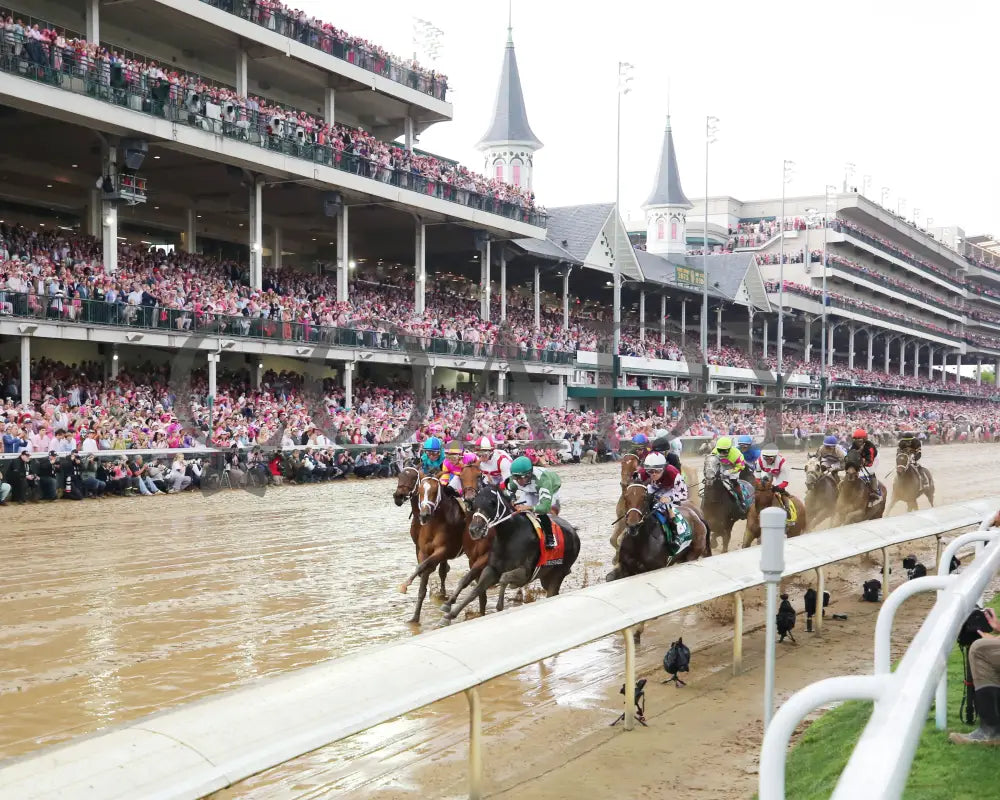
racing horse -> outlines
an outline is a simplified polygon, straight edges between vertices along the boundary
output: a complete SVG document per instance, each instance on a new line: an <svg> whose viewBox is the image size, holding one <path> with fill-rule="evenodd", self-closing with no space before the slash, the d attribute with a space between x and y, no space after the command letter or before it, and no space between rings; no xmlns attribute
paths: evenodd
<svg viewBox="0 0 1000 800"><path fill-rule="evenodd" d="M838 487L838 479L832 473L821 468L820 458L814 454L808 458L804 468L806 489L805 506L808 518L814 529L822 522L832 517L837 503Z"/></svg>
<svg viewBox="0 0 1000 800"><path fill-rule="evenodd" d="M870 502L870 485L860 477L862 466L857 451L850 451L845 461L845 473L838 488L838 495L833 522L834 526L849 524L883 517L886 503L886 487L873 475L872 476L881 495L874 503Z"/></svg>
<svg viewBox="0 0 1000 800"><path fill-rule="evenodd" d="M442 611L447 613L466 587L478 580L488 561L490 551L495 534L495 530L491 528L483 538L473 539L466 527L463 539L463 549L469 559L469 570L463 577L454 591L442 606ZM467 504L471 504L482 485L482 473L478 462L463 466L460 475L463 498ZM485 615L487 600L485 591L479 595L479 606L480 616Z"/></svg>
<svg viewBox="0 0 1000 800"><path fill-rule="evenodd" d="M630 453L622 457L620 480L622 492L616 504L615 520L610 542L615 551L613 565L618 566L618 550L620 541L625 529L624 517L628 507L625 498L625 492L634 479L635 474L641 466L637 455Z"/></svg>
<svg viewBox="0 0 1000 800"><path fill-rule="evenodd" d="M773 485L772 475L765 474L757 482L754 501L748 513L746 528L743 540L742 547L746 548L752 545L754 541L759 541L761 537L760 512L769 507L783 508L781 501ZM791 538L799 535L805 531L807 526L807 512L805 504L798 498L793 495L787 494L787 503L789 507L794 507L794 522L790 510L786 526L786 538Z"/></svg>
<svg viewBox="0 0 1000 800"><path fill-rule="evenodd" d="M728 552L733 527L737 521L743 519L738 502L726 485L722 472L720 460L715 453L709 452L705 459L703 468L701 512L713 536L721 537L722 552Z"/></svg>
<svg viewBox="0 0 1000 800"><path fill-rule="evenodd" d="M902 500L907 505L907 512L918 510L917 501L921 495L926 496L933 508L935 490L932 476L929 470L919 465L914 458L912 453L904 452L897 452L896 459L895 473L892 490L892 499L886 510L887 515L897 503ZM927 487L923 486L922 473L926 475Z"/></svg>
<svg viewBox="0 0 1000 800"><path fill-rule="evenodd" d="M540 539L530 519L524 514L515 511L512 499L504 492L491 486L482 486L472 502L473 513L468 532L475 541L485 538L492 527L496 531L486 566L483 570L475 587L451 610L445 614L442 625L450 624L477 595L485 595L486 591L497 583L522 588L538 577L548 597L557 596L564 578L568 575L580 552L580 539L574 528L560 517L553 520L563 529L565 543L562 563L539 566L542 556ZM503 593L497 608L502 611Z"/></svg>
<svg viewBox="0 0 1000 800"><path fill-rule="evenodd" d="M416 577L420 577L419 594L411 623L419 624L421 609L426 596L428 580L434 569L438 568L444 589L444 580L449 568L447 562L461 554L463 541L468 529L468 518L455 496L447 490L437 477L423 477L416 483L416 501L419 526L416 544L418 567L398 589L405 594L409 586Z"/></svg>
<svg viewBox="0 0 1000 800"><path fill-rule="evenodd" d="M625 489L626 510L624 514L625 534L621 540L618 554L619 566L605 578L609 581L640 574L669 566L711 556L711 547L709 527L696 510L687 503L676 504L676 509L689 526L692 534L692 541L686 552L676 562L672 558L663 528L653 509L653 500L644 484L632 483ZM635 628L634 641L639 645L643 626Z"/></svg>
<svg viewBox="0 0 1000 800"><path fill-rule="evenodd" d="M402 467L397 478L397 486L393 493L393 500L396 506L400 507L409 499L411 508L410 515L410 535L416 550L418 563L420 559L420 553L418 541L421 524L419 518L417 491L420 474L420 470L416 465L410 464ZM447 597L445 585L446 576L449 570L449 566L446 561L439 565L440 590L439 597Z"/></svg>

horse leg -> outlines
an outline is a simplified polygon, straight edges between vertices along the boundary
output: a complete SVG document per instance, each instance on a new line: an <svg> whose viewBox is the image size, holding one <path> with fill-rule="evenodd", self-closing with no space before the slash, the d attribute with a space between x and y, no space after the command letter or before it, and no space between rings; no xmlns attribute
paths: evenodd
<svg viewBox="0 0 1000 800"><path fill-rule="evenodd" d="M439 565L438 570L440 581L440 590L439 597L445 600L448 596L446 590L445 583L446 577L450 569L450 566L447 560L443 560Z"/></svg>
<svg viewBox="0 0 1000 800"><path fill-rule="evenodd" d="M420 563L414 572L399 588L400 593L406 593L409 586L415 578L429 568L432 572L434 565L441 561L445 560L446 550L445 546L438 546L432 552L424 561Z"/></svg>
<svg viewBox="0 0 1000 800"><path fill-rule="evenodd" d="M427 587L432 570L430 569L421 574L421 578L419 588L417 601L413 617L411 618L410 623L415 624L419 624L422 607L427 591Z"/></svg>
<svg viewBox="0 0 1000 800"><path fill-rule="evenodd" d="M522 603L523 601L523 591L519 591L527 584L529 576L525 568L519 567L502 574L500 577L501 591L497 606L497 611L502 611L504 607L504 594L507 586L512 585L518 588Z"/></svg>
<svg viewBox="0 0 1000 800"><path fill-rule="evenodd" d="M482 571L482 567L471 567L467 573L463 577L451 596L447 598L442 606L442 611L447 612L450 608L457 600L462 591L478 578Z"/></svg>
<svg viewBox="0 0 1000 800"><path fill-rule="evenodd" d="M483 570L475 586L472 591L468 592L465 598L460 600L457 607L444 614L443 624L447 624L454 620L475 597L479 594L485 595L487 590L497 583L499 579L499 574L495 568L488 564Z"/></svg>
<svg viewBox="0 0 1000 800"><path fill-rule="evenodd" d="M505 594L507 587L508 583L502 580L499 587L499 595L496 607L496 611L500 612L504 609L505 599Z"/></svg>

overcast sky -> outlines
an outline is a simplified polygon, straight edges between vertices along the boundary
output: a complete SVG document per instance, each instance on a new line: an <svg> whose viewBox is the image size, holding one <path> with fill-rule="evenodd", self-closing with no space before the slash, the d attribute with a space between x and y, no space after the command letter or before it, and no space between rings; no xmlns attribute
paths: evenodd
<svg viewBox="0 0 1000 800"><path fill-rule="evenodd" d="M718 140L711 149L708 191L748 200L780 196L783 158L797 163L788 195L822 194L826 184L843 184L845 162L856 163L855 185L871 174L870 196L878 202L882 186L891 188L887 206L932 218L935 226L958 224L969 234L1000 232L1000 165L997 158L996 61L1000 3L988 1L874 0L816 4L781 0L688 2L572 3L565 0L513 0L514 39L530 123L545 146L536 158L535 192L546 207L615 199L615 110L618 60L634 63L633 91L622 100L621 196L623 209L637 209L650 191L667 111L667 83L670 78L670 108L684 191L691 198L704 196L706 113L721 118ZM455 121L434 126L421 136L419 146L481 169L481 158L474 146L490 122L506 35L507 0L383 0L348 4L326 0L287 0L348 31L366 37L399 54L413 53L413 16L429 20L444 32L439 68L449 76Z"/></svg>

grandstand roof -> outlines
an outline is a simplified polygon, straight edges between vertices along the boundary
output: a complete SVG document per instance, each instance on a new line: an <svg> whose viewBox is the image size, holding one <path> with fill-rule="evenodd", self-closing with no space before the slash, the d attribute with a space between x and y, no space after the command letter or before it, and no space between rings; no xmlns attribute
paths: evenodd
<svg viewBox="0 0 1000 800"><path fill-rule="evenodd" d="M511 142L524 143L537 149L543 146L533 132L528 121L510 27L508 27L508 37L503 60L493 119L489 128L477 145L480 148Z"/></svg>
<svg viewBox="0 0 1000 800"><path fill-rule="evenodd" d="M618 227L617 247L623 276L635 280L643 280L643 274L621 219L615 212L615 203L597 203L548 209L547 240L568 253L579 263L586 267L606 272L614 272L613 254L616 223ZM520 239L514 242L522 242L526 240Z"/></svg>
<svg viewBox="0 0 1000 800"><path fill-rule="evenodd" d="M540 239L525 238L512 240L511 244L528 254L544 258L575 265L579 265L583 263L563 248L548 239Z"/></svg>
<svg viewBox="0 0 1000 800"><path fill-rule="evenodd" d="M763 281L758 269L755 256L751 253L727 253L708 256L709 295L714 298L763 310L771 310ZM679 280L677 268L693 270L700 274L704 268L704 256L686 256L683 263L672 262L662 256L638 250L636 255L646 280L655 283L659 283L681 291L701 295L701 287L688 280Z"/></svg>
<svg viewBox="0 0 1000 800"><path fill-rule="evenodd" d="M680 180L669 115L668 114L663 140L660 159L657 169L653 189L643 207L660 206L681 206L685 208L692 208L692 204L683 192Z"/></svg>

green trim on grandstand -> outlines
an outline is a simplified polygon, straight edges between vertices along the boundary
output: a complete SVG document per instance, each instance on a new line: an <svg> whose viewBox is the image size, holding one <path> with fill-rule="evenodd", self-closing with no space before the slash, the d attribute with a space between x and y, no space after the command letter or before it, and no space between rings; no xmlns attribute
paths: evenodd
<svg viewBox="0 0 1000 800"><path fill-rule="evenodd" d="M652 398L661 399L665 397L670 398L683 398L689 394L672 390L646 390L623 388L616 389L593 386L567 386L567 394L568 398L590 399L611 397L617 399L643 399Z"/></svg>
<svg viewBox="0 0 1000 800"><path fill-rule="evenodd" d="M948 733L936 730L931 709L919 743L904 794L905 800L979 800L996 796L997 764L998 749L988 747L958 746L948 741ZM798 800L825 800L830 797L870 715L872 703L848 702L825 714L808 728L789 756L786 769L786 797ZM969 727L960 721L959 712L964 680L964 669L960 650L955 646L948 660L948 730L969 731ZM1000 595L987 605L1000 610Z"/></svg>

